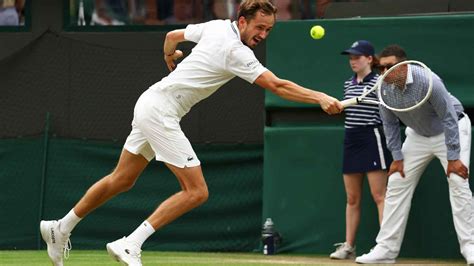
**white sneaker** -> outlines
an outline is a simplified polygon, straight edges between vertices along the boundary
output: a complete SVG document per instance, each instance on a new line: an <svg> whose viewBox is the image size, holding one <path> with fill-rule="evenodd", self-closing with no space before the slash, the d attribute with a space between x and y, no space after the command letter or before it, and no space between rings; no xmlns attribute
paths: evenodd
<svg viewBox="0 0 474 266"><path fill-rule="evenodd" d="M354 259L356 254L355 251L355 247L351 247L350 245L345 242L343 243L338 243L333 246L337 246L336 251L330 254L330 258L333 259Z"/></svg>
<svg viewBox="0 0 474 266"><path fill-rule="evenodd" d="M134 266L142 266L141 259L141 250L136 244L129 241L124 236L123 238L107 244L106 247L109 254L113 259L120 262L125 263L125 265Z"/></svg>
<svg viewBox="0 0 474 266"><path fill-rule="evenodd" d="M464 256L466 260L467 264L467 265L472 266L474 266L474 253L469 253L465 255Z"/></svg>
<svg viewBox="0 0 474 266"><path fill-rule="evenodd" d="M361 256L357 257L355 261L356 263L365 264L393 264L396 262L395 258L390 258L387 254L386 250L385 250L377 245L370 251L370 252Z"/></svg>
<svg viewBox="0 0 474 266"><path fill-rule="evenodd" d="M462 248L461 254L465 257L468 266L474 266L474 245L472 244L468 244Z"/></svg>
<svg viewBox="0 0 474 266"><path fill-rule="evenodd" d="M474 266L474 258L467 258L466 261L468 266Z"/></svg>
<svg viewBox="0 0 474 266"><path fill-rule="evenodd" d="M60 222L55 220L50 221L40 221L40 230L43 240L46 242L48 255L54 266L63 266L63 257L67 259L69 256L69 252L71 249L70 234L64 234L60 232L59 228Z"/></svg>

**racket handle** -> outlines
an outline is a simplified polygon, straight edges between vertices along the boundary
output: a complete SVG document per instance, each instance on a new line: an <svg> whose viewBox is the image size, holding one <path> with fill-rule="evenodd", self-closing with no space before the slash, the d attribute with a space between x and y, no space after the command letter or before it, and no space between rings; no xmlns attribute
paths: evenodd
<svg viewBox="0 0 474 266"><path fill-rule="evenodd" d="M357 97L349 99L348 99L341 101L341 105L342 104L344 108L354 105L357 105L359 101Z"/></svg>

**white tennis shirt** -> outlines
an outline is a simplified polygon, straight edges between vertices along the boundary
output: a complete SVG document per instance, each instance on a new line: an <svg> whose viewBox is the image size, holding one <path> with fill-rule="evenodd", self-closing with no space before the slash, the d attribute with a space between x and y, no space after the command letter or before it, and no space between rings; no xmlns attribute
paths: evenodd
<svg viewBox="0 0 474 266"><path fill-rule="evenodd" d="M184 116L191 108L195 104L208 97L223 85L236 76L252 83L264 72L267 70L258 60L251 49L242 43L239 31L236 23L229 20L214 20L205 23L188 25L185 30L184 36L186 40L197 43L190 54L179 63L174 71L160 81L152 85L150 89L164 92L171 103L172 107L176 108L176 114L180 117Z"/></svg>

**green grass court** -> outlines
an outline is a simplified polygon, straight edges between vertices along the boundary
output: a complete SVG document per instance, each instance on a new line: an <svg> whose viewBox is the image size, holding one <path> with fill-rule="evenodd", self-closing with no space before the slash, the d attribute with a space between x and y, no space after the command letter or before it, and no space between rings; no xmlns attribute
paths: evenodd
<svg viewBox="0 0 474 266"><path fill-rule="evenodd" d="M353 261L347 260L338 261L330 260L327 256L317 255L283 255L265 256L261 254L253 253L218 253L196 252L170 252L144 251L142 254L142 261L144 265L167 265L180 266L203 265L223 265L242 266L295 265L357 265ZM0 251L0 266L18 265L27 266L44 266L51 265L48 258L45 250L39 251ZM114 266L121 265L110 258L105 250L73 250L68 260L64 261L66 266L100 266ZM397 264L412 265L465 265L464 260L441 260L419 259L402 259L397 260Z"/></svg>

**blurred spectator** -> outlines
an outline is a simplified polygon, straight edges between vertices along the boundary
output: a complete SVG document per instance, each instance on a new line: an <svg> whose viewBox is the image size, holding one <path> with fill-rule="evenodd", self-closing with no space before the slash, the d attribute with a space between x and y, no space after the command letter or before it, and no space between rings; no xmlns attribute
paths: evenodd
<svg viewBox="0 0 474 266"><path fill-rule="evenodd" d="M324 15L327 8L330 4L332 2L357 2L357 0L316 0L316 10L315 15L316 13L316 18L324 18Z"/></svg>
<svg viewBox="0 0 474 266"><path fill-rule="evenodd" d="M121 11L123 17L127 18L128 7L126 2L124 3L123 1L135 1L133 0L69 0L70 14L70 23L78 25L123 25L126 23L118 19L119 15L113 13L119 8L116 6L122 6Z"/></svg>
<svg viewBox="0 0 474 266"><path fill-rule="evenodd" d="M313 9L314 5L317 3L314 3L320 0L299 0L299 12L301 16L300 18L303 19L312 19L314 18Z"/></svg>
<svg viewBox="0 0 474 266"><path fill-rule="evenodd" d="M212 15L211 19L235 19L237 11L237 3L233 0L209 0L209 4L210 8L212 11Z"/></svg>
<svg viewBox="0 0 474 266"><path fill-rule="evenodd" d="M173 10L173 0L130 0L130 15L131 19L134 24L159 25L164 24L166 19L172 16Z"/></svg>
<svg viewBox="0 0 474 266"><path fill-rule="evenodd" d="M325 11L328 5L330 4L331 0L316 0L316 18L324 18Z"/></svg>
<svg viewBox="0 0 474 266"><path fill-rule="evenodd" d="M165 20L167 24L188 24L197 22L201 22L203 19L203 0L174 0L173 5L173 15Z"/></svg>
<svg viewBox="0 0 474 266"><path fill-rule="evenodd" d="M274 3L278 10L276 19L280 21L283 20L290 20L293 18L292 11L292 0L274 0Z"/></svg>
<svg viewBox="0 0 474 266"><path fill-rule="evenodd" d="M156 0L157 4L157 11L158 19L163 21L172 16L173 14L173 6L174 0Z"/></svg>
<svg viewBox="0 0 474 266"><path fill-rule="evenodd" d="M19 26L20 24L20 18L19 14L21 14L21 10L23 9L24 2L21 0L22 1L16 0L0 0L0 26Z"/></svg>
<svg viewBox="0 0 474 266"><path fill-rule="evenodd" d="M144 20L144 24L149 25L157 25L162 24L162 22L159 17L158 14L158 5L157 0L145 0L144 9L145 9ZM135 23L139 22L136 15L134 17L134 21Z"/></svg>
<svg viewBox="0 0 474 266"><path fill-rule="evenodd" d="M126 21L128 12L128 8L124 2L124 0L94 0L94 9L92 13L90 25L125 25Z"/></svg>
<svg viewBox="0 0 474 266"><path fill-rule="evenodd" d="M71 22L76 24L78 12L79 2L83 1L85 21L91 25L124 25L128 24L145 25L182 24L198 23L214 19L236 19L237 11L242 0L69 0L70 4L70 8ZM305 19L324 18L324 14L327 7L333 2L357 2L357 0L272 0L278 9L277 20L281 21L295 19ZM12 6L12 3L20 3L26 0L0 0L0 7L2 2L6 5ZM11 14L16 11L12 9L7 12ZM7 15L0 15L1 18Z"/></svg>
<svg viewBox="0 0 474 266"><path fill-rule="evenodd" d="M27 0L16 0L15 2L15 6L17 10L17 14L19 15L19 23L20 25L24 25L25 23L25 16L24 11L25 1Z"/></svg>

